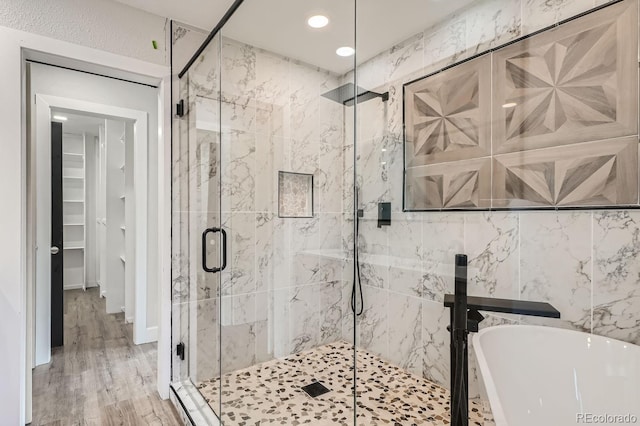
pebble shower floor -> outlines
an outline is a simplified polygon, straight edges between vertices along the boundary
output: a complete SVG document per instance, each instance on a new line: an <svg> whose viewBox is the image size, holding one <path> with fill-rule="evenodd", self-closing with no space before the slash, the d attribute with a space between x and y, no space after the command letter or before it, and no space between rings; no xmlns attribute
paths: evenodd
<svg viewBox="0 0 640 426"><path fill-rule="evenodd" d="M277 359L224 375L222 393L223 405L222 422L226 425L353 425L353 419L353 346L347 342L336 342L281 359ZM449 425L449 391L442 387L421 377L411 374L359 348L357 354L358 377L357 396L357 416L359 425ZM198 384L199 389L211 407L218 407L220 395L220 378ZM315 381L319 381L330 389L328 393L312 398L300 388ZM470 405L470 425L484 425L481 405L472 401Z"/></svg>

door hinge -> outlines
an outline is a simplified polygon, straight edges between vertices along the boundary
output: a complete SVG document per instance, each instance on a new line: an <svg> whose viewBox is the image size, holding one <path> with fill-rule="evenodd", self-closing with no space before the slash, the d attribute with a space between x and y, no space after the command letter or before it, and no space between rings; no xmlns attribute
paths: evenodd
<svg viewBox="0 0 640 426"><path fill-rule="evenodd" d="M185 358L185 346L183 342L180 342L176 347L176 352L177 356L179 356L181 360L184 360Z"/></svg>
<svg viewBox="0 0 640 426"><path fill-rule="evenodd" d="M185 112L184 109L184 100L180 100L179 103L176 104L176 115L179 117L183 117Z"/></svg>

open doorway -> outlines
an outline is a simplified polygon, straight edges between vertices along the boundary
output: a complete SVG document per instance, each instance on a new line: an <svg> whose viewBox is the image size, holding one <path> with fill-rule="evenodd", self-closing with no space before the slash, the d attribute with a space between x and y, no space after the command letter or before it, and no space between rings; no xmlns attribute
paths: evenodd
<svg viewBox="0 0 640 426"><path fill-rule="evenodd" d="M157 342L159 313L158 244L158 132L150 129L158 129L158 91L156 87L84 73L37 63L29 63L27 68L29 133L29 231L32 250L28 267L32 277L29 288L31 326L28 347L32 368L32 425L52 422L71 423L78 420L144 416L149 412L161 419L174 419L174 414L169 402L160 400L156 388Z"/></svg>
<svg viewBox="0 0 640 426"><path fill-rule="evenodd" d="M135 221L134 152L133 121L112 117L69 113L56 108L51 108L51 277L51 348L63 346L65 325L64 306L68 295L78 299L79 290L104 298L105 312L109 314L123 313L125 323L134 323L135 297Z"/></svg>

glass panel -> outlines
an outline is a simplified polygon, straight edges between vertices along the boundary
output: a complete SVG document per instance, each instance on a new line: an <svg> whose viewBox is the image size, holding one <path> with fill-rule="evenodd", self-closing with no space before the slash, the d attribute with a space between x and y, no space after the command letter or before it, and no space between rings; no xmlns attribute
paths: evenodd
<svg viewBox="0 0 640 426"><path fill-rule="evenodd" d="M216 384L220 373L220 311L219 294L221 274L214 269L221 266L220 195L220 118L219 74L220 37L216 37L180 81L180 93L179 102L183 104L184 115L178 120L179 138L174 144L173 185L174 220L173 232L174 258L173 270L174 344L184 344L184 360L176 354L174 361L174 380L190 392L200 411L206 416L211 411L206 409L208 404L217 414L221 411L219 394L206 391ZM197 390L206 395L206 399L198 398Z"/></svg>
<svg viewBox="0 0 640 426"><path fill-rule="evenodd" d="M373 384L359 385L358 403L392 424L442 424L432 419L449 419L450 388L459 390L460 404L467 404L463 390L468 387L470 424L481 424L492 416L480 375L491 373L476 366L475 350L469 341L469 375L453 385L449 331L450 312L444 305L444 295L454 293L455 254L468 256L467 285L468 295L549 303L561 312L561 320L496 313L484 308L479 332L499 324L542 325L530 334L522 327L505 338L492 329L498 346L485 354L508 412L528 400L536 402L527 416L506 419L509 424L571 423L586 406L592 385L576 385L573 377L602 377L609 362L628 366L627 361L579 356L585 363L584 371L559 353L573 353L569 340L590 348L595 335L567 333L561 328L607 336L596 345L616 339L638 344L638 321L627 322L639 309L627 300L637 296L637 250L627 251L640 223L634 210L588 209L592 206L637 203L637 64L637 2L620 2L557 26L558 21L580 14L594 6L589 2L541 7L523 2L498 0L441 2L427 1L386 2L358 1L357 54L357 85L374 94L357 99L356 176L363 216L359 226L359 268L365 308L357 321L358 372L375 365ZM615 378L630 386L613 397L620 411L636 409L629 399L639 394L629 369ZM579 402L562 401L559 411L548 411L561 387L569 396L580 392ZM550 355L540 341L550 341L557 336L565 342ZM602 120L584 119L598 103ZM393 386L380 398L379 382L387 389L392 376ZM390 203L391 223L386 222L386 203ZM573 211L559 209L568 206L583 206ZM553 27L537 35L531 34L548 26ZM560 377L570 378L563 386Z"/></svg>
<svg viewBox="0 0 640 426"><path fill-rule="evenodd" d="M359 243L358 276L362 284L363 312L356 320L358 372L372 379L365 386L359 385L358 401L370 415L394 424L444 424L449 422L449 335L446 328L449 323L449 312L443 305L444 294L453 292L454 255L469 249L464 239L465 214L456 212L444 213L428 213L404 211L404 159L405 149L414 154L414 146L404 146L406 117L414 117L404 107L404 85L458 59L466 40L465 23L456 21L458 11L474 2L403 2L403 6L384 1L358 1L357 84L371 95L357 98L356 177L360 197L357 207L363 211L356 230ZM442 129L443 139L449 137L462 144L459 134L447 123ZM437 149L448 152L452 149L436 139ZM424 126L415 131L429 132L432 123L418 122ZM443 90L430 96L437 100L449 95ZM451 102L463 103L470 100L453 98ZM403 25L389 25L391 17ZM443 115L449 104L438 108ZM495 3L486 11L499 10ZM489 120L480 124L490 130ZM389 386L389 376L394 378L393 386ZM482 256L480 251L472 256Z"/></svg>
<svg viewBox="0 0 640 426"><path fill-rule="evenodd" d="M222 223L229 234L229 265L222 279L222 420L234 425L241 418L249 423L276 419L287 425L297 422L353 424L353 326L347 322L353 271L348 269L347 257L352 239L352 203L344 203L353 197L352 179L345 179L345 167L351 170L353 150L349 152L345 124L352 120L354 109L343 104L349 97L349 86L339 92L331 92L353 81L353 57L336 56L336 48L354 45L354 1L325 1L319 8L297 0L245 1L222 31L222 140ZM313 176L313 211L311 217L278 217L278 172L305 174ZM329 18L329 24L323 28L311 28L307 22L310 17L321 14ZM312 398L303 389L306 385L313 395L316 380L330 391ZM296 197L306 199L309 190L300 185Z"/></svg>
<svg viewBox="0 0 640 426"><path fill-rule="evenodd" d="M439 424L436 420L446 415L443 388L435 387L432 382L422 379L424 345L422 340L424 300L422 296L423 268L422 224L420 215L402 212L402 151L402 88L399 79L406 78L415 60L422 64L422 52L415 44L415 36L392 49L394 44L410 35L403 20L409 12L389 2L372 2L358 1L357 57L357 85L365 95L358 97L356 105L356 182L359 196L356 208L361 212L355 228L358 244L356 275L361 289L362 307L356 319L358 386L358 404L367 415L358 424L373 424L381 419L392 424ZM389 25L389 16L395 16L402 25ZM443 311L440 303L432 302L440 315ZM424 19L425 11L413 10ZM391 376L394 384L388 383Z"/></svg>

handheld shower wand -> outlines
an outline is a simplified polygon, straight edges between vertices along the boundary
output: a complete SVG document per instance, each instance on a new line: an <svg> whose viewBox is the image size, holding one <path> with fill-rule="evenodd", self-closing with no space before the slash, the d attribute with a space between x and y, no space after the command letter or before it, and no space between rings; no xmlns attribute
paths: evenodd
<svg viewBox="0 0 640 426"><path fill-rule="evenodd" d="M363 293L360 274L359 253L359 230L360 220L364 214L363 209L358 209L359 201L359 187L355 186L355 198L354 202L357 209L355 221L354 240L354 261L355 271L353 281L351 297L351 311L357 316L363 315L364 305ZM358 309L357 296L358 291L360 296L360 305Z"/></svg>

